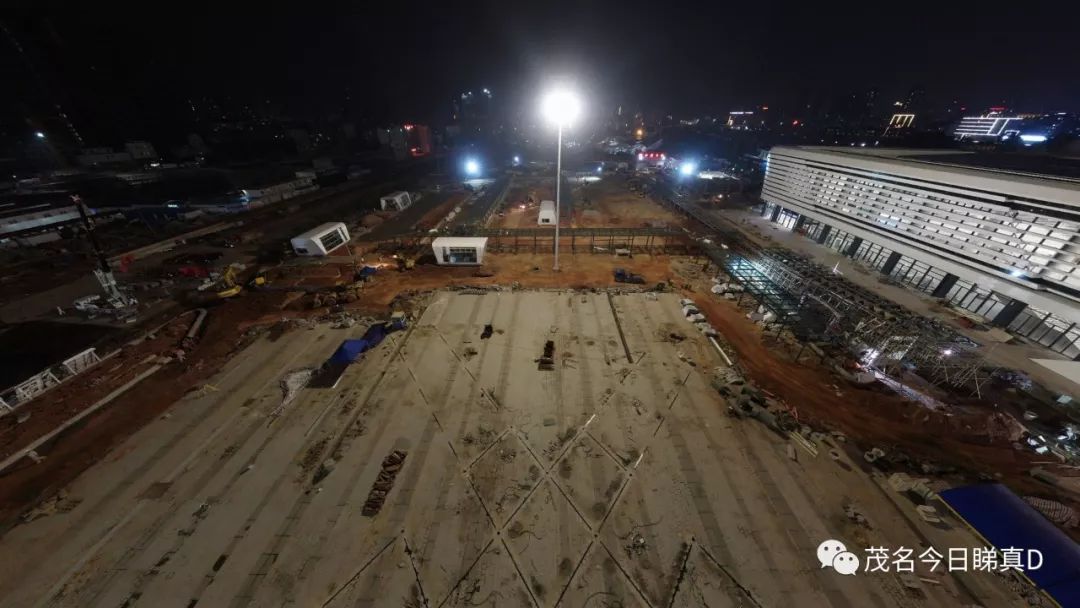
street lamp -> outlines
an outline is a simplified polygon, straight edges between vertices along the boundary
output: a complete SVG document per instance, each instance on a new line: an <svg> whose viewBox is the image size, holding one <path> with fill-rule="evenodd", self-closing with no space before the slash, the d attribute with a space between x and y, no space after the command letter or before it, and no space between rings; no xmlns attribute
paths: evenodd
<svg viewBox="0 0 1080 608"><path fill-rule="evenodd" d="M467 159L465 163L465 170L467 174L471 176L475 176L479 174L480 170L480 166L478 161L474 159Z"/></svg>
<svg viewBox="0 0 1080 608"><path fill-rule="evenodd" d="M44 140L46 136L45 136L44 132L38 130L35 134L38 139L43 140Z"/></svg>
<svg viewBox="0 0 1080 608"><path fill-rule="evenodd" d="M541 111L545 118L556 125L558 130L557 149L555 228L554 259L554 270L559 271L559 231L561 196L561 159L562 135L564 126L568 126L580 113L580 101L575 94L567 90L559 89L547 93L542 100Z"/></svg>

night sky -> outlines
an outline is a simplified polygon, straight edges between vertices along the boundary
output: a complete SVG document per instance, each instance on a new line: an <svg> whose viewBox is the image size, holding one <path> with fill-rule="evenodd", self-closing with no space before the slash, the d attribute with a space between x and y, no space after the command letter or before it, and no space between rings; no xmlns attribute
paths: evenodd
<svg viewBox="0 0 1080 608"><path fill-rule="evenodd" d="M531 110L526 101L549 77L567 75L585 90L594 110L618 104L679 115L725 111L763 102L783 107L822 102L844 93L877 86L887 102L920 84L933 104L958 99L975 110L1002 102L1023 111L1080 110L1080 46L1075 35L1078 9L1026 3L1012 16L988 4L961 6L865 3L861 9L827 8L818 3L720 2L589 2L572 3L531 2L431 3L359 2L322 9L318 3L289 3L293 10L275 12L268 3L248 11L204 10L192 4L152 3L141 9L110 10L98 3L78 3L69 8L40 10L33 16L4 18L4 24L31 43L43 35L60 53L54 61L76 96L96 90L97 104L123 120L150 123L171 120L184 99L208 95L255 103L269 99L296 116L317 116L343 109L369 120L420 120L438 123L447 117L450 97L464 90L491 87L505 108Z"/></svg>

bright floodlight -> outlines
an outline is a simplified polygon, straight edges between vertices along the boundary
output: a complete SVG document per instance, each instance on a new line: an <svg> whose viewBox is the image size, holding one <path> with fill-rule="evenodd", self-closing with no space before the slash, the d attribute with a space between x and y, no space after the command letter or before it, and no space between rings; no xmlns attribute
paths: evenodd
<svg viewBox="0 0 1080 608"><path fill-rule="evenodd" d="M520 163L520 157L518 156L514 156L513 158L513 162L516 164Z"/></svg>
<svg viewBox="0 0 1080 608"><path fill-rule="evenodd" d="M546 119L559 126L566 126L573 122L578 116L582 107L577 96L571 92L564 90L557 90L547 94L542 101L541 110Z"/></svg>
<svg viewBox="0 0 1080 608"><path fill-rule="evenodd" d="M685 162L681 165L680 170L681 174L685 176L691 176L696 172L697 168L696 164L692 162Z"/></svg>
<svg viewBox="0 0 1080 608"><path fill-rule="evenodd" d="M479 174L480 170L480 166L478 161L474 159L468 159L465 163L465 170L467 174L471 175L475 175Z"/></svg>
<svg viewBox="0 0 1080 608"><path fill-rule="evenodd" d="M38 130L35 134L38 139L45 139L45 135L43 132L39 131Z"/></svg>

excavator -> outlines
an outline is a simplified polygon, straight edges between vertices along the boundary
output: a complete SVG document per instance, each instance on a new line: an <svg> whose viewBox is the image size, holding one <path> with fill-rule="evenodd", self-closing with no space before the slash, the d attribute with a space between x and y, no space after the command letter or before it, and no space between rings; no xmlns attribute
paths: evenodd
<svg viewBox="0 0 1080 608"><path fill-rule="evenodd" d="M234 297L243 291L243 285L237 279L237 266L233 265L229 265L223 272L217 283L222 289L216 293L217 297L224 299ZM260 270L255 276L248 281L247 286L255 289L263 287L269 284L269 279L267 278L265 270Z"/></svg>
<svg viewBox="0 0 1080 608"><path fill-rule="evenodd" d="M234 297L242 292L243 286L236 281L236 271L234 265L228 265L219 280L219 285L224 288L216 293L217 297L223 299Z"/></svg>
<svg viewBox="0 0 1080 608"><path fill-rule="evenodd" d="M403 271L412 270L415 266L416 261L414 256L401 252L399 252L393 256L396 261L398 270Z"/></svg>
<svg viewBox="0 0 1080 608"><path fill-rule="evenodd" d="M270 281L265 270L261 270L244 284L238 274L244 270L243 265L227 265L215 281L208 280L198 289L193 289L185 294L185 300L189 305L207 306L219 301L235 297L243 292L245 288L259 289L269 285Z"/></svg>

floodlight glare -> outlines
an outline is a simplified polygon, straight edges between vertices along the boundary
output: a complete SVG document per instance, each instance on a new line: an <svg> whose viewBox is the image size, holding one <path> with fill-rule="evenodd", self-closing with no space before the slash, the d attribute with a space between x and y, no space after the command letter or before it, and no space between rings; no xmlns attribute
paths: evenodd
<svg viewBox="0 0 1080 608"><path fill-rule="evenodd" d="M579 99L574 93L566 90L557 90L547 93L542 101L541 108L544 117L555 125L564 126L571 124L580 114L581 106Z"/></svg>

